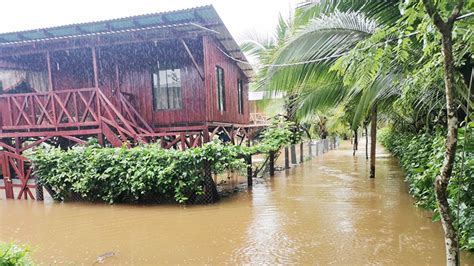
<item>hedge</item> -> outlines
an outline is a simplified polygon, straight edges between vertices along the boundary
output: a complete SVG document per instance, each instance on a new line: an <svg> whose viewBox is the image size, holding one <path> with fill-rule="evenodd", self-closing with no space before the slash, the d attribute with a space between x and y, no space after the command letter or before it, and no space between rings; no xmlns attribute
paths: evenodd
<svg viewBox="0 0 474 266"><path fill-rule="evenodd" d="M227 170L241 170L246 169L244 158L252 154L279 150L282 146L293 142L297 139L295 135L294 124L277 120L273 125L263 132L261 141L252 147L240 146L226 144L216 141L207 143L200 147L179 151L172 149L163 149L157 144L140 146L132 148L105 148L95 144L64 150L57 148L46 147L36 150L29 156L33 162L34 170L41 183L50 187L58 193L54 197L58 200L76 199L80 198L88 201L123 202L141 202L163 200L173 200L180 203L188 202L193 196L202 194L207 170L218 175Z"/></svg>
<svg viewBox="0 0 474 266"><path fill-rule="evenodd" d="M400 159L400 163L406 174L406 181L408 184L410 193L416 200L417 205L428 209L434 212L433 220L439 220L439 213L437 212L434 188L434 181L440 170L444 159L444 150L445 132L438 130L432 133L414 134L405 134L397 133L388 128L382 131L379 137L383 145L394 155ZM465 128L460 128L458 136L458 144L454 169L448 190L449 195L448 199L455 221L455 225L459 224L458 230L462 249L474 251L474 142L473 125L467 130L470 130L469 138L466 145L466 153L464 161L465 173L461 174L462 156L462 151L464 147L464 136Z"/></svg>

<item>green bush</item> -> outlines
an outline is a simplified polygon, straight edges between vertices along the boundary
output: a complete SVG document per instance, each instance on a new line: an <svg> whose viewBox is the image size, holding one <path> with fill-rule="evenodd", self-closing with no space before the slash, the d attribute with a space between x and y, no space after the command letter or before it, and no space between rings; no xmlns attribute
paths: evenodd
<svg viewBox="0 0 474 266"><path fill-rule="evenodd" d="M278 121L262 133L263 137L259 143L251 147L228 145L216 141L205 144L201 147L180 151L172 149L167 150L155 145L140 146L132 148L105 148L92 143L87 146L73 148L65 151L58 148L46 147L35 151L29 156L33 162L35 174L39 177L40 182L51 187L58 194L54 196L57 200L77 199L79 197L87 201L124 202L138 202L162 200L173 200L180 203L186 202L195 195L202 194L206 174L204 169L209 169L212 173L219 174L227 170L245 169L244 157L257 153L266 153L279 150L282 146L290 143L295 140L292 124Z"/></svg>
<svg viewBox="0 0 474 266"><path fill-rule="evenodd" d="M382 143L390 152L400 159L400 163L406 174L406 182L408 183L410 192L415 198L418 205L436 212L433 216L434 220L439 220L439 215L437 212L434 188L434 181L440 170L444 159L444 146L445 134L441 129L431 134L426 133L422 134L405 134L397 133L386 127L379 136ZM464 162L465 174L461 175L462 156L462 152L464 145L464 133L466 128L460 128L458 136L458 145L454 169L448 190L449 196L449 201L451 208L453 217L455 217L455 225L459 224L460 243L463 249L474 250L474 148L473 150L474 136L473 131L474 125L472 125L466 130L470 130L469 139L466 146L466 154Z"/></svg>
<svg viewBox="0 0 474 266"><path fill-rule="evenodd" d="M227 169L240 169L244 163L242 159L243 150L237 146L229 146L214 142L210 142L199 148L191 149L182 152L171 149L167 150L155 145L142 146L131 148L105 148L95 145L74 148L66 151L56 148L36 150L30 157L32 159L36 175L40 178L40 182L50 186L58 193L55 197L60 200L68 199L78 196L90 201L125 202L143 201L161 199L173 199L178 202L185 202L193 195L202 193L206 168L217 174L221 173Z"/></svg>
<svg viewBox="0 0 474 266"><path fill-rule="evenodd" d="M15 244L8 244L0 242L0 265L2 266L6 266L29 265L34 265L29 257L29 249L24 247L21 247Z"/></svg>

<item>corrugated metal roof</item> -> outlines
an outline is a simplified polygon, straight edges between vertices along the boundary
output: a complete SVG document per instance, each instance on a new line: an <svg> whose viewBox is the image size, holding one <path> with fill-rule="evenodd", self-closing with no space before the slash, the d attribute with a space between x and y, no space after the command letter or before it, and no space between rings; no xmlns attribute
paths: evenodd
<svg viewBox="0 0 474 266"><path fill-rule="evenodd" d="M204 32L208 29L219 33L217 38L228 52L232 51L232 56L246 62L247 60L221 19L212 5L165 12L148 14L115 19L75 24L31 30L5 33L0 33L0 47L8 47L32 44L39 42L44 43L53 42L66 39L87 38L87 37L141 31L158 30L171 28L182 31L199 31ZM254 73L250 65L246 63L237 62L239 66L248 77L253 77Z"/></svg>

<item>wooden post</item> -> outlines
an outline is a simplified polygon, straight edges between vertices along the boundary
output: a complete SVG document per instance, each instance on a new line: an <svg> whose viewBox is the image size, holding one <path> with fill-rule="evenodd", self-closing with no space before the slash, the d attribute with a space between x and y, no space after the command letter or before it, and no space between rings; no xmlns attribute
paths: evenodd
<svg viewBox="0 0 474 266"><path fill-rule="evenodd" d="M289 150L287 146L286 146L284 150L285 158L285 169L289 169L290 168L289 157Z"/></svg>
<svg viewBox="0 0 474 266"><path fill-rule="evenodd" d="M104 138L104 134L103 133L99 133L98 136L98 144L103 147L105 146Z"/></svg>
<svg viewBox="0 0 474 266"><path fill-rule="evenodd" d="M303 163L304 161L304 153L303 155L304 149L304 143L305 142L301 141L300 146L300 163Z"/></svg>
<svg viewBox="0 0 474 266"><path fill-rule="evenodd" d="M92 47L92 56L93 64L94 82L94 87L97 88L99 87L99 78L98 69L97 60L96 47Z"/></svg>
<svg viewBox="0 0 474 266"><path fill-rule="evenodd" d="M9 199L14 199L13 187L12 185L10 173L10 166L9 161L7 156L4 152L0 152L0 160L4 161L1 163L2 169L2 173L4 182L6 198Z"/></svg>
<svg viewBox="0 0 474 266"><path fill-rule="evenodd" d="M48 79L48 91L53 91L53 87L52 72L51 64L50 51L46 52L46 61L47 65Z"/></svg>
<svg viewBox="0 0 474 266"><path fill-rule="evenodd" d="M375 174L376 150L376 144L377 124L377 107L376 105L372 108L371 119L371 149L370 168L370 178L375 178Z"/></svg>
<svg viewBox="0 0 474 266"><path fill-rule="evenodd" d="M252 165L252 155L248 155L246 159L247 167L247 178L248 188L252 188L253 184L253 180ZM251 141L249 138L247 141L247 146L250 147L251 145Z"/></svg>
<svg viewBox="0 0 474 266"><path fill-rule="evenodd" d="M274 167L275 159L275 153L272 151L270 151L269 156L269 172L271 177L273 177L275 174L275 165Z"/></svg>
<svg viewBox="0 0 474 266"><path fill-rule="evenodd" d="M308 154L310 158L314 157L312 155L312 142L313 141L309 140L308 145Z"/></svg>

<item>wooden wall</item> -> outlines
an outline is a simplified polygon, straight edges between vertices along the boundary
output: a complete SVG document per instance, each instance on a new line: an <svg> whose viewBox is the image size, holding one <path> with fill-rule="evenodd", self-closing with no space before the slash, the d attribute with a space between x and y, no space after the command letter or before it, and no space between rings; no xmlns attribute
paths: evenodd
<svg viewBox="0 0 474 266"><path fill-rule="evenodd" d="M203 38L204 54L205 82L207 93L206 97L207 117L207 122L218 122L238 124L249 124L248 81L236 63L218 50L219 44L212 36L206 36ZM218 111L217 96L217 89L216 66L220 66L224 69L225 87L225 94L226 110L222 112ZM243 84L243 89L244 105L243 114L238 114L237 80L242 78Z"/></svg>
<svg viewBox="0 0 474 266"><path fill-rule="evenodd" d="M92 53L90 48L85 48L81 49L77 49L65 51L59 51L51 53L51 66L53 81L53 86L54 90L63 90L85 88L90 88L94 87L92 60Z"/></svg>
<svg viewBox="0 0 474 266"><path fill-rule="evenodd" d="M118 47L102 48L99 52L99 81L100 87L113 98L113 90L117 90L133 96L133 103L144 118L153 126L158 127L196 125L205 121L205 101L204 84L181 43L177 41L156 43L124 45ZM182 108L175 110L153 110L152 76L152 69L156 67L158 60L163 68L173 67L181 69L182 95ZM198 61L202 66L202 45L200 40L185 40Z"/></svg>
<svg viewBox="0 0 474 266"><path fill-rule="evenodd" d="M120 103L117 96L118 90L132 97L132 103L149 124L155 127L182 126L203 124L207 122L217 122L237 124L248 124L249 120L248 89L248 83L245 77L234 61L224 56L217 48L219 44L212 36L206 36L193 39L185 40L205 77L204 82L180 40L131 44L111 46L97 48L97 60L99 71L99 86L115 105L120 108ZM59 90L95 87L91 47L71 50L51 52L51 58L53 89ZM182 108L177 110L153 110L152 71L157 65L158 60L163 68L177 68L181 69L182 95ZM217 92L216 69L217 65L224 69L225 83L226 111L220 113L217 109ZM243 80L244 114L238 114L237 82L238 78ZM38 68L45 69L44 54L40 54L40 59L32 61L42 61Z"/></svg>

